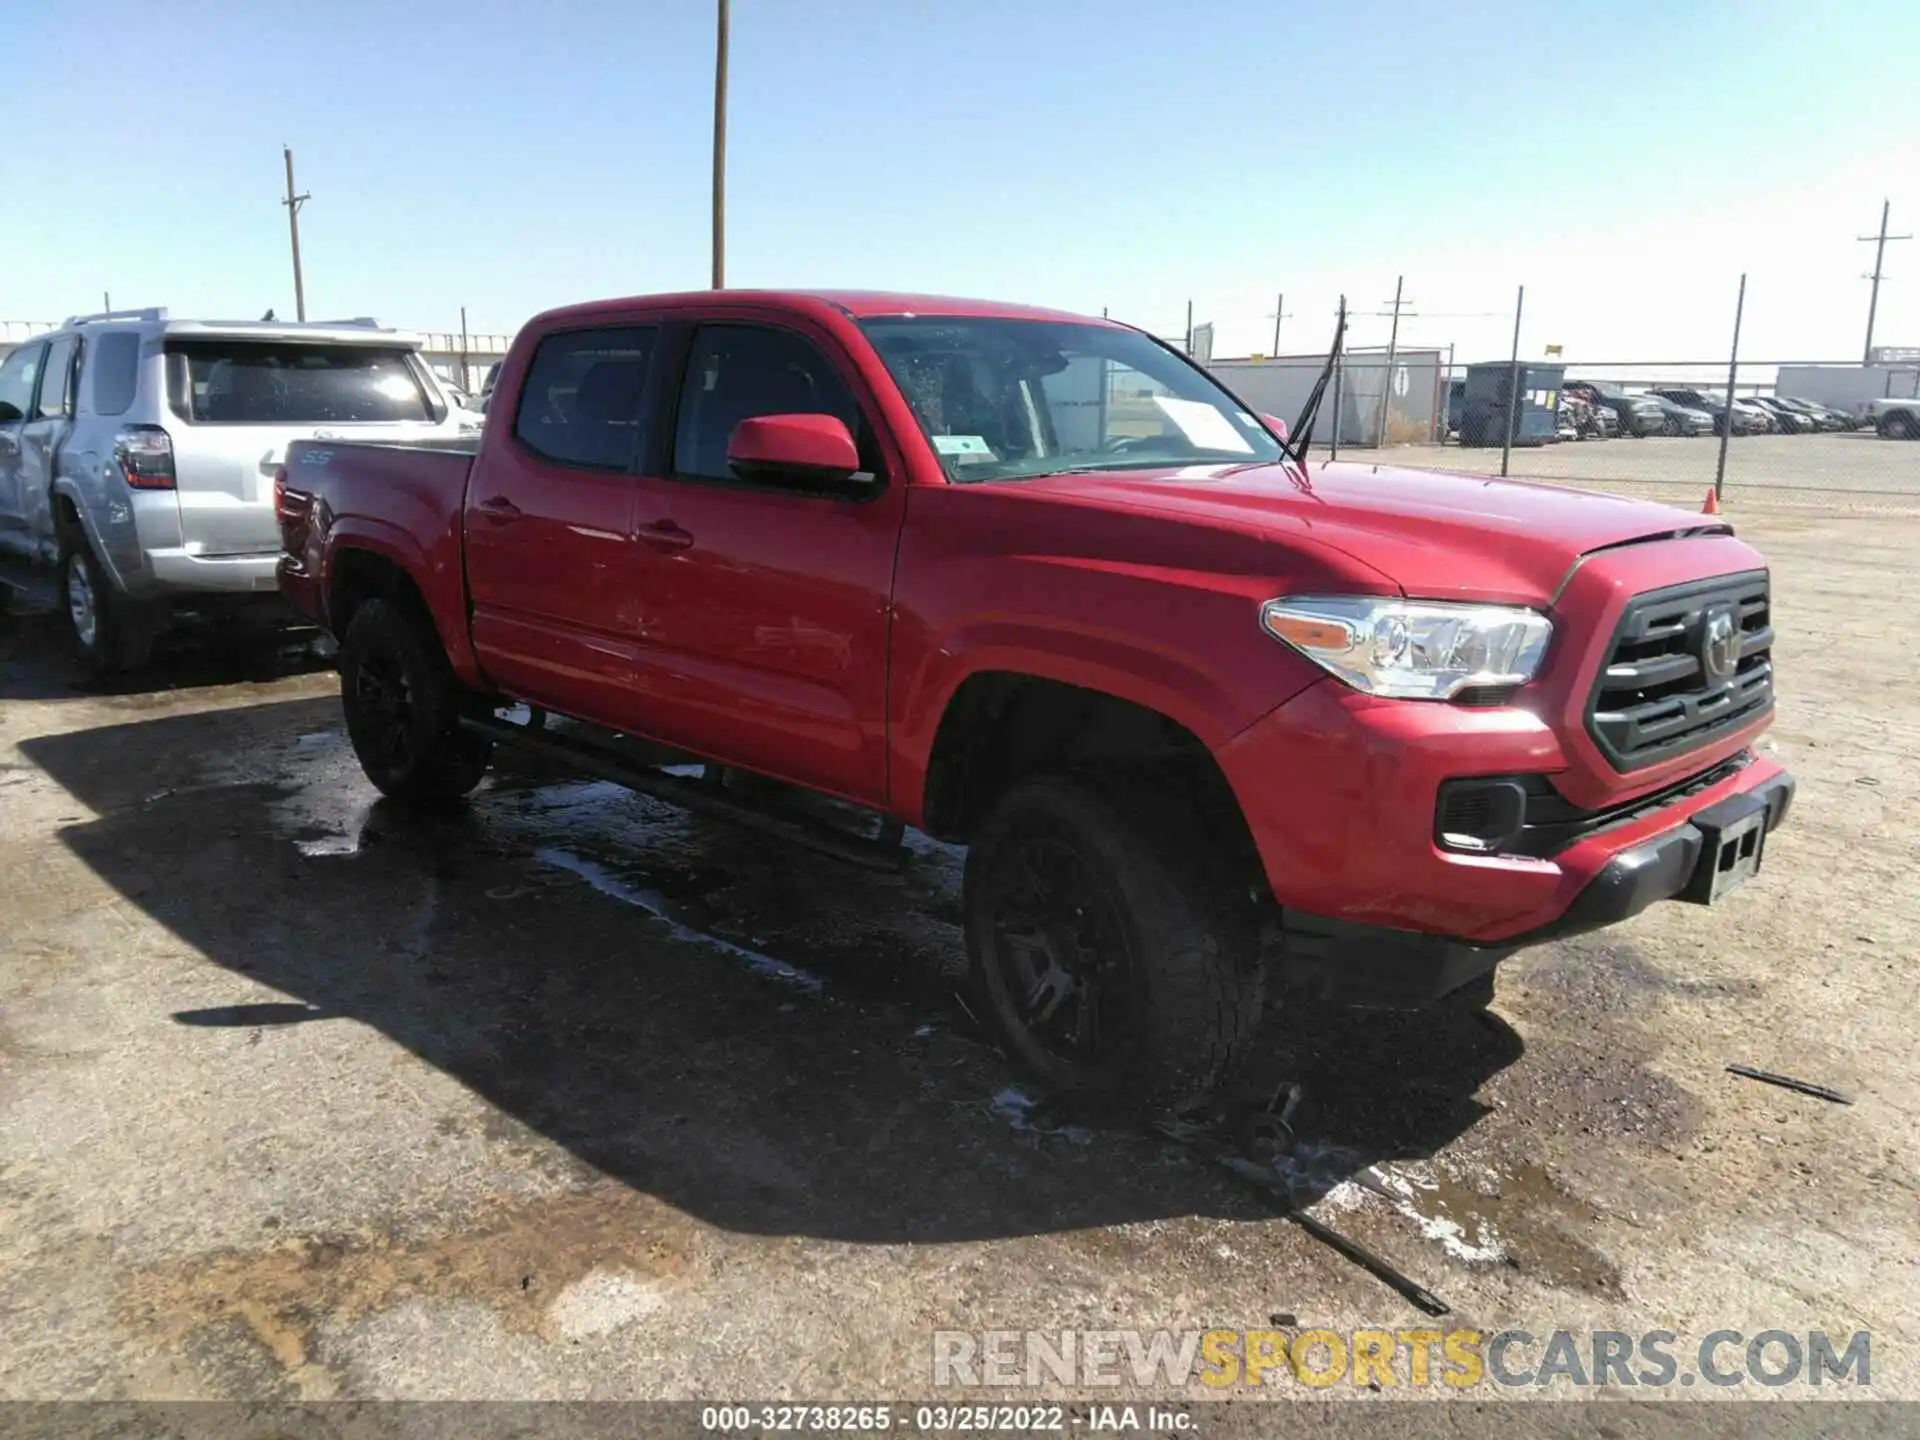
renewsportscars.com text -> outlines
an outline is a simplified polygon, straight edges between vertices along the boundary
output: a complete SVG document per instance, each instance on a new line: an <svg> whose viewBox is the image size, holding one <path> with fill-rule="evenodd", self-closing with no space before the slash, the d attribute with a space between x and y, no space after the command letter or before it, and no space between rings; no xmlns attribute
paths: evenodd
<svg viewBox="0 0 1920 1440"><path fill-rule="evenodd" d="M1628 1331L1361 1329L1343 1333L1327 1329L1167 1331L935 1331L932 1349L934 1386L1198 1387L1203 1392L1290 1384L1320 1389L1343 1384L1361 1388L1635 1388L1839 1385L1865 1388L1872 1382L1870 1333L1715 1330L1692 1340L1667 1330Z"/></svg>

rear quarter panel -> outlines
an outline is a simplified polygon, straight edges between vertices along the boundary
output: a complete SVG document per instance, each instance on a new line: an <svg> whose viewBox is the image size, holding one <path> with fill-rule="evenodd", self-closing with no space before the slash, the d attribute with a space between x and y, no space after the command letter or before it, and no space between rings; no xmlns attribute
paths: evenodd
<svg viewBox="0 0 1920 1440"><path fill-rule="evenodd" d="M291 601L332 625L326 603L343 554L356 549L384 557L408 573L425 601L453 667L464 682L478 683L480 676L468 635L461 524L468 478L476 457L463 451L335 442L295 441L287 455L287 489L311 496L311 520L298 562L305 580L289 576L284 565L282 585Z"/></svg>

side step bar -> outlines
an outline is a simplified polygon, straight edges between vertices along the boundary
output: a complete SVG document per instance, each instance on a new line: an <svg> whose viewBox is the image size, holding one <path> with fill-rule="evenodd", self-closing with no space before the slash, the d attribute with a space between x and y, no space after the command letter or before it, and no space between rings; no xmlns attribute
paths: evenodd
<svg viewBox="0 0 1920 1440"><path fill-rule="evenodd" d="M810 816L745 801L706 781L671 774L654 767L634 763L592 744L533 725L516 724L493 716L463 716L461 727L497 743L513 746L574 767L621 786L708 817L734 822L871 870L893 872L902 869L907 854L898 841L898 826L884 825L881 839L867 839Z"/></svg>

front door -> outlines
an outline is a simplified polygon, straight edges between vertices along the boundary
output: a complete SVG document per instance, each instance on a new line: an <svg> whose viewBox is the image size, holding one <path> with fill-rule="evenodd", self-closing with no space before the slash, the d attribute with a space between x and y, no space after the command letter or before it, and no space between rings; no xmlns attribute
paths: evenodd
<svg viewBox="0 0 1920 1440"><path fill-rule="evenodd" d="M50 341L41 371L37 397L25 425L19 431L18 489L20 518L30 540L45 542L50 550L53 539L52 491L61 449L72 430L81 341L75 334Z"/></svg>
<svg viewBox="0 0 1920 1440"><path fill-rule="evenodd" d="M773 324L717 323L698 326L691 337L679 386L672 443L652 447L662 471L641 476L634 519L640 648L638 681L666 739L723 761L873 806L886 802L885 709L889 610L893 564L905 509L905 490L897 472L878 493L860 500L740 479L731 473L725 455L735 426L749 417L783 413L826 413L841 417L860 440L864 466L882 472L886 464L844 367L814 338Z"/></svg>
<svg viewBox="0 0 1920 1440"><path fill-rule="evenodd" d="M642 410L656 331L649 327L623 326L559 331L542 338L530 364L516 412L492 414L488 425L503 433L476 463L464 517L473 645L482 667L501 690L566 713L622 728L633 728L628 710L640 600L632 579L633 463L642 439Z"/></svg>
<svg viewBox="0 0 1920 1440"><path fill-rule="evenodd" d="M0 548L16 548L26 543L24 492L21 475L22 437L34 400L37 381L47 347L43 341L18 346L0 365Z"/></svg>

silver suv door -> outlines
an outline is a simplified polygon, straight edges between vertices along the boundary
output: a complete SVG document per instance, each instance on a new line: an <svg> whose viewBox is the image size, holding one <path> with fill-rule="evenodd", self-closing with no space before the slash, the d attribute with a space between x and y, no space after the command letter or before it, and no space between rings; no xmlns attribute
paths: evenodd
<svg viewBox="0 0 1920 1440"><path fill-rule="evenodd" d="M33 402L39 370L47 347L43 340L18 346L0 365L0 545L20 543L25 525L20 477L21 435Z"/></svg>
<svg viewBox="0 0 1920 1440"><path fill-rule="evenodd" d="M18 475L20 517L30 539L51 544L54 533L51 508L51 494L61 448L71 433L82 339L77 333L55 337L48 345L39 380L37 399L20 433Z"/></svg>

